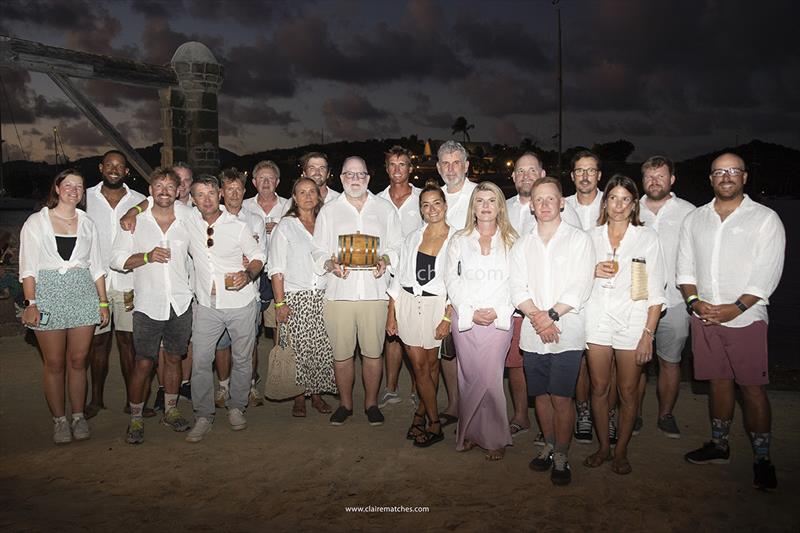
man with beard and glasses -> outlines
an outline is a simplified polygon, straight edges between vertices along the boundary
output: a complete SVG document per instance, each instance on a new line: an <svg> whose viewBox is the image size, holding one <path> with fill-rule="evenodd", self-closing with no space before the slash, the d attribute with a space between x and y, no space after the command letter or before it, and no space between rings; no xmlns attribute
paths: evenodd
<svg viewBox="0 0 800 533"><path fill-rule="evenodd" d="M675 182L674 163L664 156L652 156L642 164L642 187L645 194L640 200L640 221L657 232L665 261L667 285L666 291L667 307L655 333L655 351L658 362L657 394L659 406L657 426L668 438L680 438L679 427L673 415L680 383L680 366L681 356L689 331L689 317L675 279L675 272L678 250L678 241L681 225L685 218L696 206L678 197L671 190ZM640 379L640 391L639 414L634 427L642 425L641 406L644 396L647 376L644 372Z"/></svg>
<svg viewBox="0 0 800 533"><path fill-rule="evenodd" d="M305 177L313 180L319 188L323 204L327 204L336 199L340 193L328 187L327 183L330 177L330 168L327 155L321 152L308 152L301 157L300 164L302 172L300 177Z"/></svg>
<svg viewBox="0 0 800 533"><path fill-rule="evenodd" d="M104 266L107 270L106 285L111 319L106 326L97 328L90 352L91 382L91 400L85 409L86 419L91 418L104 408L104 385L108 372L112 338L111 331L115 330L123 380L127 389L134 363L133 328L133 276L131 272L116 271L110 268L112 246L115 238L121 231L120 220L125 213L145 199L143 195L130 189L124 182L129 173L126 157L118 150L110 150L104 154L99 166L102 182L86 191L86 211L98 230L101 255ZM154 416L155 412L149 409L144 416ZM130 410L126 404L125 413ZM126 292L128 303L126 307Z"/></svg>

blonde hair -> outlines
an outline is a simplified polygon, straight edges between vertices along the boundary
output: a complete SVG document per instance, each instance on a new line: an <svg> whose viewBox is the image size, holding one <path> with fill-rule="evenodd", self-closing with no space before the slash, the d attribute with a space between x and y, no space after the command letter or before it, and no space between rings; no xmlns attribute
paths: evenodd
<svg viewBox="0 0 800 533"><path fill-rule="evenodd" d="M519 236L511 224L507 213L505 197L500 188L492 182L485 181L479 183L473 191L470 198L465 227L456 234L459 235L468 236L475 230L477 219L475 212L475 202L477 193L487 191L493 192L496 198L498 211L496 221L497 226L500 232L506 250L509 250Z"/></svg>

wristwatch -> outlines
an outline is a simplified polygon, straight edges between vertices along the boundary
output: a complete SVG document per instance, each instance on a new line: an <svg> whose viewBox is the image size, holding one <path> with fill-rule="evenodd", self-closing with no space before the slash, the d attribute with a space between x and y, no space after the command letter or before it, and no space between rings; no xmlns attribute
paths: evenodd
<svg viewBox="0 0 800 533"><path fill-rule="evenodd" d="M560 317L560 316L557 311L556 311L552 308L551 307L548 311L548 316L555 322L559 321Z"/></svg>
<svg viewBox="0 0 800 533"><path fill-rule="evenodd" d="M32 305L36 305L37 303L38 302L34 299L24 299L23 302L23 306L27 308L28 307Z"/></svg>

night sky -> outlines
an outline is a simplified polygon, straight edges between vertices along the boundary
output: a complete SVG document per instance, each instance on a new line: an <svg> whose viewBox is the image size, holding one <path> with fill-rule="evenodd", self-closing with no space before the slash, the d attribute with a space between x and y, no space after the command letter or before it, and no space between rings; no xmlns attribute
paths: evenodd
<svg viewBox="0 0 800 533"><path fill-rule="evenodd" d="M0 5L0 33L46 44L162 64L168 63L177 47L188 39L205 42L227 70L219 101L221 146L240 154L326 141L408 136L451 138L451 125L459 114L475 125L471 140L518 145L526 136L547 150L556 147L556 12L551 1L309 1L275 2L200 0L140 1L60 0L4 0ZM800 147L800 43L792 1L715 1L561 0L564 79L564 148L625 138L636 145L635 159L659 152L680 159L754 139ZM70 159L103 152L109 145L45 75L0 68L5 93L1 98L5 161L23 156L10 117L15 120L24 150L32 160L53 159L52 127L57 125ZM157 91L100 82L77 82L135 147L161 141Z"/></svg>

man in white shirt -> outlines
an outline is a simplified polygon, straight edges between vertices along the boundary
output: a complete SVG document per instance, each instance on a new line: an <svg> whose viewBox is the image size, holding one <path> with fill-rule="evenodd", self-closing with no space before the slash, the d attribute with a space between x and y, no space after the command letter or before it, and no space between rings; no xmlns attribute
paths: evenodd
<svg viewBox="0 0 800 533"><path fill-rule="evenodd" d="M328 187L327 183L330 177L330 166L328 160L327 155L321 152L309 152L300 157L300 165L302 170L301 177L306 177L312 179L318 186L320 190L320 196L323 200L323 204L327 204L338 197L340 193Z"/></svg>
<svg viewBox="0 0 800 533"><path fill-rule="evenodd" d="M723 153L711 163L710 180L715 199L687 215L681 228L677 266L677 280L690 312L695 379L710 380L711 441L684 456L687 461L695 464L728 463L730 455L728 436L735 405L735 384L739 385L743 402L745 428L749 433L754 456L754 488L772 491L778 485L770 456L771 424L770 404L765 389L768 379L767 304L781 277L785 254L785 230L777 214L772 210L750 199L743 191L748 175L744 161L733 153Z"/></svg>
<svg viewBox="0 0 800 533"><path fill-rule="evenodd" d="M177 174L180 180L180 185L178 189L178 197L177 202L192 208L193 204L191 197L191 187L193 180L193 172L190 166L183 162L177 162L172 166L172 170Z"/></svg>
<svg viewBox="0 0 800 533"><path fill-rule="evenodd" d="M150 176L150 193L153 198L153 205L144 211L138 221L136 233L120 232L115 239L111 259L111 267L120 271L133 271L135 296L134 303L133 332L136 360L129 379L129 403L131 418L127 431L126 440L129 444L141 444L144 440L143 412L145 397L145 387L159 354L162 341L164 350L162 382L165 392L165 412L161 423L179 432L189 430L189 424L179 411L177 405L181 375L181 359L186 356L191 333L192 315L191 305L192 297L187 268L188 245L189 235L186 227L176 214L174 207L180 182L176 173L168 169L157 168Z"/></svg>
<svg viewBox="0 0 800 533"><path fill-rule="evenodd" d="M252 354L255 341L254 325L260 308L258 293L252 282L258 278L266 258L262 248L253 237L252 230L235 216L220 209L218 180L213 176L203 175L195 178L192 188L192 196L196 206L202 216L193 218L190 225L190 252L193 258L197 307L192 330L193 358L192 380L195 423L186 440L190 442L199 442L211 429L215 412L212 364L217 343L223 332L227 329L232 339L232 355L230 397L227 401L229 423L234 431L245 429L247 424L244 414L248 401L252 372ZM243 256L250 260L245 270L242 264Z"/></svg>
<svg viewBox="0 0 800 533"><path fill-rule="evenodd" d="M571 178L576 188L576 193L566 198L564 203L574 209L580 221L580 226L587 231L597 226L602 199L602 194L597 187L602 175L599 157L591 151L583 150L573 156L571 163L572 168Z"/></svg>
<svg viewBox="0 0 800 533"><path fill-rule="evenodd" d="M412 169L411 152L400 146L393 146L385 155L385 167L390 183L388 187L376 196L387 200L394 207L400 219L402 235L404 239L411 233L418 229L422 223L419 205L420 189L410 184L409 179ZM379 400L379 408L388 404L393 404L402 402L397 390L400 369L403 361L403 348L399 338L395 335L386 336L385 346L386 364L386 387ZM415 392L416 388L413 372L409 372L411 379L412 402L416 397Z"/></svg>
<svg viewBox="0 0 800 533"><path fill-rule="evenodd" d="M660 320L655 335L656 351L659 368L657 386L659 407L657 426L668 438L680 438L679 427L673 415L680 383L680 367L681 355L689 330L689 317L675 280L675 272L678 250L678 240L682 221L696 206L678 197L670 190L675 182L674 163L664 156L652 156L642 164L642 188L645 193L640 200L640 219L644 225L657 231L665 261L667 309ZM641 424L641 404L645 393L646 373L642 373L640 385L640 414L636 421Z"/></svg>
<svg viewBox="0 0 800 533"><path fill-rule="evenodd" d="M388 305L386 266L397 263L402 239L399 217L390 203L370 193L367 187L370 178L364 159L352 156L344 161L341 177L344 194L323 207L317 217L312 244L313 248L312 257L318 274L331 272L326 289L324 315L326 327L334 352L334 369L336 382L340 395L340 405L330 418L331 425L341 425L353 414L354 352L357 339L362 356L362 377L365 388L365 411L370 425L382 425L384 418L377 404L382 372L382 354ZM374 269L352 270L337 262L338 239L341 234L354 234L358 232L380 238L379 261Z"/></svg>
<svg viewBox="0 0 800 533"><path fill-rule="evenodd" d="M111 329L115 330L123 380L127 387L134 362L134 350L132 334L133 303L133 274L108 269L106 284L111 319L107 325L96 329L90 353L90 361L92 381L91 390L91 401L85 406L86 419L91 418L104 408L104 385L108 370L108 363L111 347ZM86 191L86 211L98 230L101 255L105 268L110 265L112 244L117 235L122 231L119 221L126 212L144 199L143 195L128 188L124 181L129 172L125 156L120 151L112 150L105 153L99 166L102 182ZM155 416L153 410L147 410L146 416ZM124 301L128 292L128 306Z"/></svg>
<svg viewBox="0 0 800 533"><path fill-rule="evenodd" d="M564 202L559 181L554 178L542 178L533 186L531 203L538 222L535 229L517 240L511 251L510 267L512 302L529 319L523 323L520 339L529 391L535 398L537 415L544 435L545 445L539 455L530 462L530 468L536 471L551 470L551 481L557 485L567 485L572 479L567 457L575 415L572 399L586 338L583 307L591 292L594 274L594 252L590 237L580 229L562 222L560 212Z"/></svg>

